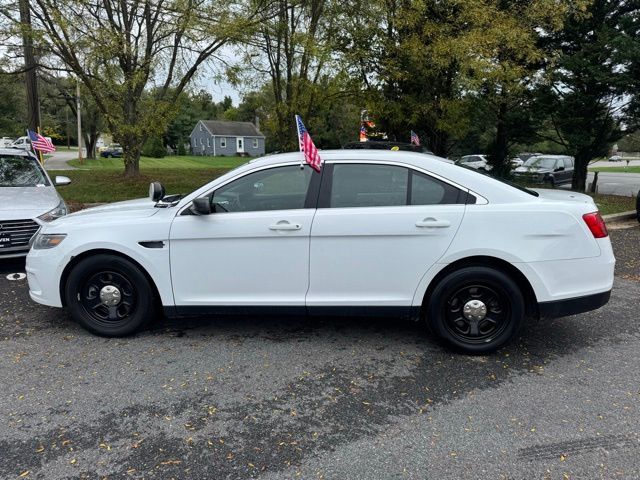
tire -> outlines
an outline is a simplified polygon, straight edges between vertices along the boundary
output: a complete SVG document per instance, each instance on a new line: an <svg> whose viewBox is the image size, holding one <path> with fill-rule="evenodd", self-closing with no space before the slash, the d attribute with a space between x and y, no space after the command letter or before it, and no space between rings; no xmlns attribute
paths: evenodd
<svg viewBox="0 0 640 480"><path fill-rule="evenodd" d="M67 279L64 289L66 304L73 319L90 332L101 336L112 337L120 337L129 335L141 329L154 318L156 309L153 290L147 279L140 269L130 261L118 256L106 254L97 254L82 260L74 266ZM109 301L118 303L106 305Z"/></svg>
<svg viewBox="0 0 640 480"><path fill-rule="evenodd" d="M427 315L427 322L432 331L451 347L462 352L472 354L485 354L496 350L508 343L519 331L523 323L525 315L525 303L523 295L518 286L507 274L489 267L473 266L455 271L445 276L434 289L424 309ZM465 315L465 306L469 309Z"/></svg>

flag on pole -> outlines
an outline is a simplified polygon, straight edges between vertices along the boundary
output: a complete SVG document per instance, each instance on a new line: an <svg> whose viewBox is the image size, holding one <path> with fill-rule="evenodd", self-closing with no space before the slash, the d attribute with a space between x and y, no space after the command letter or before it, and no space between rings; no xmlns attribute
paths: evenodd
<svg viewBox="0 0 640 480"><path fill-rule="evenodd" d="M31 144L34 149L44 153L50 153L56 151L55 147L52 142L38 133L28 130L28 134Z"/></svg>
<svg viewBox="0 0 640 480"><path fill-rule="evenodd" d="M420 140L417 134L412 130L411 129L410 136L410 143L416 145L416 146L420 146Z"/></svg>
<svg viewBox="0 0 640 480"><path fill-rule="evenodd" d="M366 128L364 124L361 124L359 138L360 142L364 142L368 141Z"/></svg>
<svg viewBox="0 0 640 480"><path fill-rule="evenodd" d="M303 123L299 115L295 115L296 123L298 134L300 151L304 154L304 159L312 168L318 172L320 172L322 163L319 153Z"/></svg>

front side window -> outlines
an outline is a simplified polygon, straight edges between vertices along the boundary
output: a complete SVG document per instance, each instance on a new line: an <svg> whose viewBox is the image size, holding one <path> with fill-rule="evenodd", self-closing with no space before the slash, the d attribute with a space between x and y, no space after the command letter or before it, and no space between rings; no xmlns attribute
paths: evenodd
<svg viewBox="0 0 640 480"><path fill-rule="evenodd" d="M3 155L0 158L0 187L34 187L38 185L48 185L47 179L38 164L32 159L19 156Z"/></svg>
<svg viewBox="0 0 640 480"><path fill-rule="evenodd" d="M211 197L212 209L216 212L241 212L275 210L300 209L304 208L310 181L313 172L309 166L302 170L298 164L293 166L277 167L248 174L216 190Z"/></svg>

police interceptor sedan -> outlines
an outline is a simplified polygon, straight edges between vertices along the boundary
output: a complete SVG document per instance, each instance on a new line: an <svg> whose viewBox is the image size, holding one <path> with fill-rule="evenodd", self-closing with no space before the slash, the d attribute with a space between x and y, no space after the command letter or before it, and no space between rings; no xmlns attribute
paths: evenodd
<svg viewBox="0 0 640 480"><path fill-rule="evenodd" d="M44 225L35 238L26 263L31 298L40 304L68 308L73 318L90 331L103 336L125 336L139 330L163 313L168 316L232 314L376 315L411 318L426 323L437 336L456 349L471 353L491 352L511 340L526 319L570 315L598 308L609 301L615 261L605 224L590 196L558 190L529 190L507 184L435 156L403 151L343 150L321 152L324 164L320 174L300 163L301 153L273 155L250 161L185 196L165 196L161 184L151 184L150 197L84 210Z"/></svg>

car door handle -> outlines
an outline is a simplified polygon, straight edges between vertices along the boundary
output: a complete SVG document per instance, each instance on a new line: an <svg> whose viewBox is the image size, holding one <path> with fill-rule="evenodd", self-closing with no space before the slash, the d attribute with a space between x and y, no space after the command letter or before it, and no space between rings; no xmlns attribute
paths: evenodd
<svg viewBox="0 0 640 480"><path fill-rule="evenodd" d="M415 223L416 227L425 228L446 228L450 226L450 222L446 220L439 220L429 217Z"/></svg>
<svg viewBox="0 0 640 480"><path fill-rule="evenodd" d="M286 230L298 230L302 229L300 224L290 223L287 221L283 220L269 226L270 231L271 230L279 231Z"/></svg>

